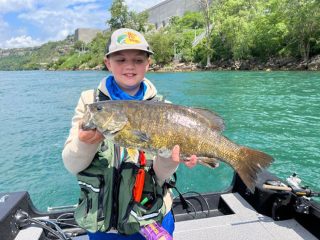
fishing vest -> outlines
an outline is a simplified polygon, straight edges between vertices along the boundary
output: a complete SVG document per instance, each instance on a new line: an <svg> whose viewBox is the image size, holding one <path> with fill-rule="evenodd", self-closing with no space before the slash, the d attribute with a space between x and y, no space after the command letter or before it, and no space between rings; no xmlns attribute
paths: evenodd
<svg viewBox="0 0 320 240"><path fill-rule="evenodd" d="M98 151L89 167L77 174L77 178L80 189L80 194L79 203L74 213L75 220L79 226L91 232L105 232L115 228L119 233L128 235L133 234L139 231L141 227L154 222L161 222L166 211L163 199L166 189L166 184L162 187L157 184L155 174L152 167L153 159L152 155L146 154L146 162L141 165L141 156L138 162L128 161L131 150L116 145L111 141L105 140ZM140 202L135 201L133 194L134 189L139 170L144 172L145 178ZM100 101L109 100L110 98L97 89L95 96L95 101ZM156 96L156 98L149 100L161 100L161 96Z"/></svg>

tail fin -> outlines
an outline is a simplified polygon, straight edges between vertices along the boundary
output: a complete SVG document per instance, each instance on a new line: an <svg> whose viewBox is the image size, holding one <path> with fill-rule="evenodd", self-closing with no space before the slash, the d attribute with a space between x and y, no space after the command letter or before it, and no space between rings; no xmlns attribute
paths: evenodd
<svg viewBox="0 0 320 240"><path fill-rule="evenodd" d="M240 159L234 164L236 164L235 169L246 186L253 192L258 173L264 168L268 167L273 161L274 160L271 156L260 151L255 150L247 148L248 147L242 147L241 146L239 156L240 154Z"/></svg>

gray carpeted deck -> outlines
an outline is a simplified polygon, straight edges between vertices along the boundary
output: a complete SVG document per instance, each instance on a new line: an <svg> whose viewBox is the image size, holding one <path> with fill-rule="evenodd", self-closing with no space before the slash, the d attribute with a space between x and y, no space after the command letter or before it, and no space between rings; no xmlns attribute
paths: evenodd
<svg viewBox="0 0 320 240"><path fill-rule="evenodd" d="M210 239L219 240L280 240L296 240L300 239L307 240L318 240L312 235L297 222L293 219L289 220L275 222L270 218L257 213L239 194L235 193L223 194L222 197L235 214L228 215L210 218L178 222L177 221L174 236L174 240L212 240Z"/></svg>

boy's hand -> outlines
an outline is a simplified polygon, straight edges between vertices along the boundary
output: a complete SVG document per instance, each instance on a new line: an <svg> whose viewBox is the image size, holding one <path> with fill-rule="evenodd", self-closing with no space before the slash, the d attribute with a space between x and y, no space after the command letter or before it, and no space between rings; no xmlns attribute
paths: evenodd
<svg viewBox="0 0 320 240"><path fill-rule="evenodd" d="M172 154L171 156L172 160L178 164L178 163L182 162L189 168L193 168L197 163L197 159L196 155L191 155L189 159L188 157L188 160L180 159L180 149L179 145L175 145L173 149L172 150Z"/></svg>
<svg viewBox="0 0 320 240"><path fill-rule="evenodd" d="M82 126L82 123L80 123L79 126L78 137L80 141L90 144L95 144L100 142L104 140L104 137L102 133L101 133L97 130L96 129L92 130L83 130L81 126Z"/></svg>

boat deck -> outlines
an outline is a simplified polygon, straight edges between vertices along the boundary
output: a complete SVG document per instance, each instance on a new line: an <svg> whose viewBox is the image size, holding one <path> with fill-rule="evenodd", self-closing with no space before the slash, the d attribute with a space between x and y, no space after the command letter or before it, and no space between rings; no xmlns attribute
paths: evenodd
<svg viewBox="0 0 320 240"><path fill-rule="evenodd" d="M177 221L174 236L174 240L187 240L191 239L206 240L214 239L229 240L264 240L281 239L296 240L300 239L309 240L317 240L317 238L312 235L295 220L293 219L281 221L275 221L271 218L267 217L256 212L249 203L247 203L237 192L220 195L235 214L228 215L178 222Z"/></svg>
<svg viewBox="0 0 320 240"><path fill-rule="evenodd" d="M280 239L297 240L301 239L308 240L316 240L318 239L300 225L297 221L293 219L281 221L275 221L271 218L267 217L256 212L252 206L237 193L229 193L221 195L222 200L226 203L233 213L226 215L220 215L212 217L190 220L180 221L176 222L176 226L174 234L174 240L195 240L208 240L212 239L217 240L265 240ZM34 240L39 239L42 233L42 229L31 227L18 232L19 233L15 240L33 239ZM74 240L88 240L88 236L80 236L72 238Z"/></svg>

